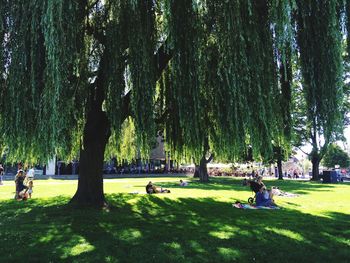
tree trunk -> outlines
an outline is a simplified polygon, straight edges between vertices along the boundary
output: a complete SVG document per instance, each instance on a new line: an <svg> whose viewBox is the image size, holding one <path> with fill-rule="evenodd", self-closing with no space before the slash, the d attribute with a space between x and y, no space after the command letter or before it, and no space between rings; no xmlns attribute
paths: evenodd
<svg viewBox="0 0 350 263"><path fill-rule="evenodd" d="M319 180L319 167L320 159L318 155L314 156L313 155L311 159L312 165L312 179L310 179L316 181Z"/></svg>
<svg viewBox="0 0 350 263"><path fill-rule="evenodd" d="M200 181L203 182L208 182L209 180L209 176L207 170L207 163L205 158L202 158L200 162L200 165L195 165L195 171L193 177L196 178L200 178Z"/></svg>
<svg viewBox="0 0 350 263"><path fill-rule="evenodd" d="M283 159L282 152L282 148L280 147L278 147L277 152L277 162L278 178L279 180L283 180L282 162L282 157Z"/></svg>
<svg viewBox="0 0 350 263"><path fill-rule="evenodd" d="M110 124L104 111L94 108L89 111L84 131L83 146L80 153L80 156L78 188L74 196L71 201L71 203L82 206L102 207L107 205L104 195L103 186L103 165L105 148L110 136Z"/></svg>
<svg viewBox="0 0 350 263"><path fill-rule="evenodd" d="M200 161L200 164L198 165L195 164L195 167L194 178L200 178L200 181L203 182L209 182L209 175L207 169L207 164L213 159L214 155L212 153L208 160L206 158L204 153Z"/></svg>
<svg viewBox="0 0 350 263"><path fill-rule="evenodd" d="M209 177L207 169L207 161L205 157L206 156L203 156L200 162L199 169L199 177L201 182L209 182Z"/></svg>
<svg viewBox="0 0 350 263"><path fill-rule="evenodd" d="M279 180L283 180L283 176L282 165L282 160L280 157L277 161L278 174L279 174L278 178Z"/></svg>
<svg viewBox="0 0 350 263"><path fill-rule="evenodd" d="M200 178L199 172L200 166L195 164L195 169L193 177L196 178Z"/></svg>

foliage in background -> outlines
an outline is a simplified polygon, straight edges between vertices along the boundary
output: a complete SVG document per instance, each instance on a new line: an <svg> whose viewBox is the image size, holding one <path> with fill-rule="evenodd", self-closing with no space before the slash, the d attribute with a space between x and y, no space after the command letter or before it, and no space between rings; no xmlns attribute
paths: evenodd
<svg viewBox="0 0 350 263"><path fill-rule="evenodd" d="M341 147L335 144L331 144L328 148L326 153L322 160L323 165L329 168L334 168L336 164L337 165L338 165L342 168L346 168L350 166L350 158L348 154L348 153L341 149Z"/></svg>

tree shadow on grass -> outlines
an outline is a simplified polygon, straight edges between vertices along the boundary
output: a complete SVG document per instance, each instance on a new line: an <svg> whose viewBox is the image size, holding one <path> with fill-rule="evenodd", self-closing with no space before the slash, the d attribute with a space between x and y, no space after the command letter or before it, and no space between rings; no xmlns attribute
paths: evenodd
<svg viewBox="0 0 350 263"><path fill-rule="evenodd" d="M2 262L8 262L26 259L37 262L243 262L345 262L349 259L350 215L343 213L329 213L322 217L302 213L296 210L285 209L279 210L247 210L235 209L229 202L221 202L211 198L182 198L173 200L164 196L117 194L107 196L110 203L116 207L109 212L90 209L75 209L65 205L68 200L65 196L44 200L31 200L27 202L6 201L1 203L2 228L0 233Z"/></svg>

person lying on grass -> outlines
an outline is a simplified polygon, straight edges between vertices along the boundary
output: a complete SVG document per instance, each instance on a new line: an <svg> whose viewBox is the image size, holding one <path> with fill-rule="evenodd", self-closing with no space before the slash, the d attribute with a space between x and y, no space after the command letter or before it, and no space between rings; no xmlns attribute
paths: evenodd
<svg viewBox="0 0 350 263"><path fill-rule="evenodd" d="M180 181L179 185L184 187L185 186L189 185L188 184L188 182L181 180Z"/></svg>
<svg viewBox="0 0 350 263"><path fill-rule="evenodd" d="M151 180L146 186L146 191L148 194L161 193L170 193L170 190L166 189L163 189L163 188L152 184Z"/></svg>

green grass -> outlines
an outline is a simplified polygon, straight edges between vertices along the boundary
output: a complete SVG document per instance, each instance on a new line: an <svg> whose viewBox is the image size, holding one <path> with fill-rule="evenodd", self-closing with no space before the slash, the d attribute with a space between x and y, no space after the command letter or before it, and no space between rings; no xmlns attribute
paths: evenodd
<svg viewBox="0 0 350 263"><path fill-rule="evenodd" d="M151 178L157 184L171 189L171 194L149 195L128 193L137 191L144 192L144 187L149 179L105 179L105 189L107 200L115 207L109 211L74 209L66 205L76 188L77 181L43 180L35 180L33 198L24 203L13 200L14 182L8 182L0 188L0 262L28 262L294 262L350 262L350 184L327 185L311 182L283 181L266 181L267 186L275 185L286 191L301 194L296 198L277 197L276 202L284 208L280 210L244 210L232 208L232 203L236 200L246 201L252 194L247 188L240 185L240 180L229 178L213 178L209 184L201 184L195 181L185 188L176 187L179 178Z"/></svg>

